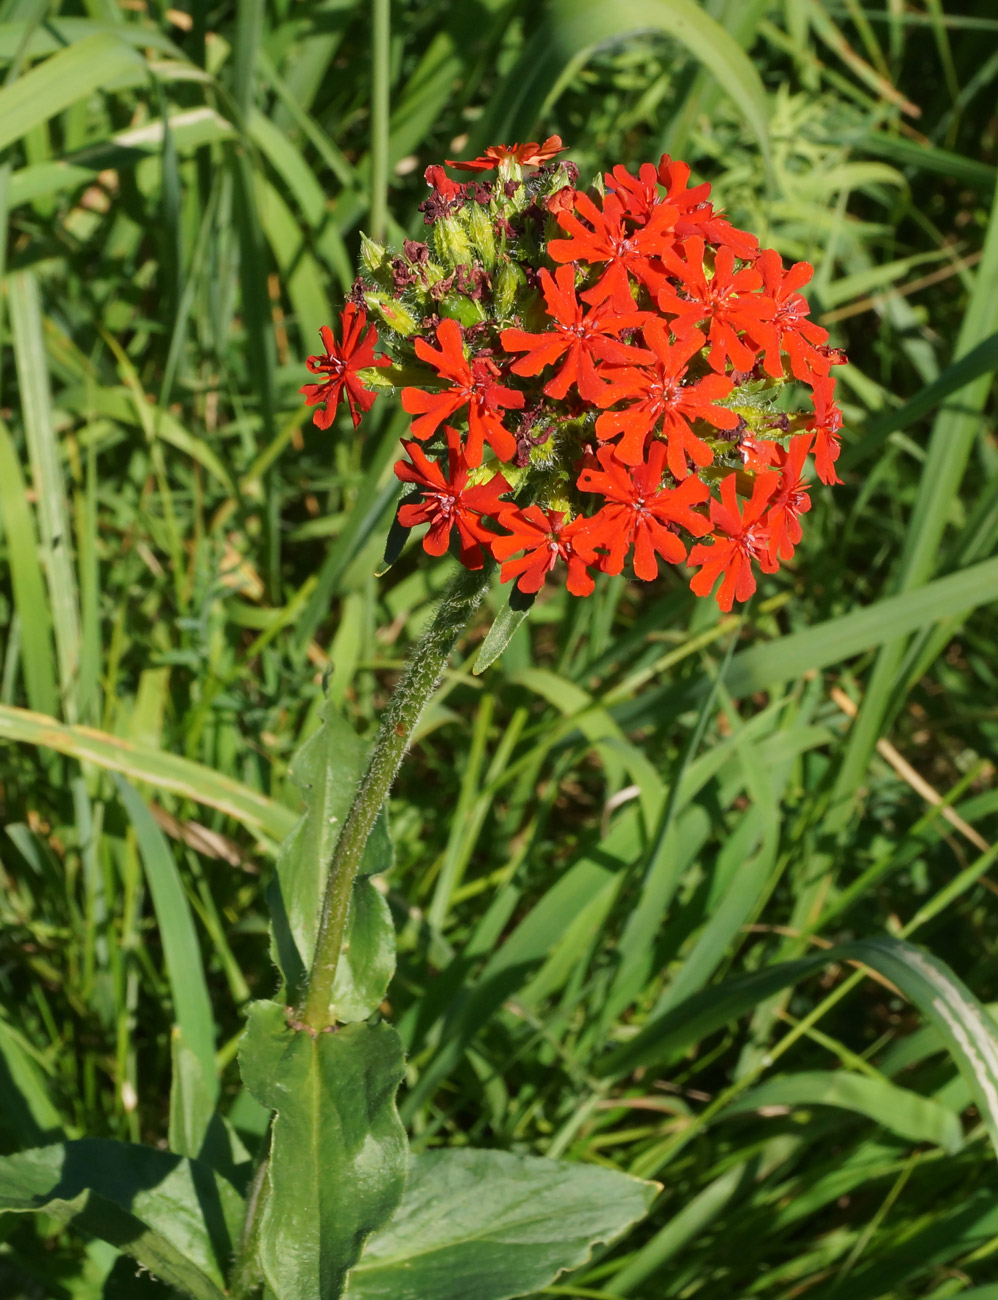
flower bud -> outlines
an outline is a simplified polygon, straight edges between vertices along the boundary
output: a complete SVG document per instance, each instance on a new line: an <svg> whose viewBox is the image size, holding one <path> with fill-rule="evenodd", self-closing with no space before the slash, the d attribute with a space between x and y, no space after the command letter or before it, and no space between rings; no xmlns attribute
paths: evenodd
<svg viewBox="0 0 998 1300"><path fill-rule="evenodd" d="M418 322L411 312L400 302L383 294L370 292L365 295L368 308L375 315L389 328L406 337L414 335L418 328Z"/></svg>
<svg viewBox="0 0 998 1300"><path fill-rule="evenodd" d="M435 250L440 260L453 269L462 264L469 265L474 261L470 240L462 224L452 217L443 217L435 223L433 230Z"/></svg>
<svg viewBox="0 0 998 1300"><path fill-rule="evenodd" d="M468 230L473 244L485 268L490 271L496 266L496 243L492 222L486 210L474 202L467 210L467 218Z"/></svg>
<svg viewBox="0 0 998 1300"><path fill-rule="evenodd" d="M496 316L500 319L507 319L511 317L520 291L526 287L526 276L520 265L507 260L497 270L493 279L493 305Z"/></svg>
<svg viewBox="0 0 998 1300"><path fill-rule="evenodd" d="M437 313L442 318L452 318L465 327L473 326L486 320L486 315L480 301L471 298L464 294L457 292L450 292L443 296L437 306Z"/></svg>
<svg viewBox="0 0 998 1300"><path fill-rule="evenodd" d="M382 268L386 260L387 252L385 246L373 241L361 231L361 248L360 257L361 263L367 273L373 275Z"/></svg>

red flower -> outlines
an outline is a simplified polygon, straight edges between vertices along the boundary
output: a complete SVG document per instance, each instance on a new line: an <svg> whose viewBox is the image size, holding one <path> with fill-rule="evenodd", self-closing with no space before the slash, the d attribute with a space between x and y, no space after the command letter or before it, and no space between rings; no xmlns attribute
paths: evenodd
<svg viewBox="0 0 998 1300"><path fill-rule="evenodd" d="M783 378L782 350L790 360L792 373L799 380L812 383L815 375L825 376L829 374L831 362L816 346L827 343L829 332L809 319L809 304L797 290L810 281L814 268L808 263L800 261L784 272L781 258L775 250L767 249L759 254L754 266L762 273L764 294L774 302L774 316L756 327L756 336L764 351L764 367L773 378Z"/></svg>
<svg viewBox="0 0 998 1300"><path fill-rule="evenodd" d="M419 415L410 428L413 435L422 440L431 437L442 421L464 406L468 406L469 433L467 455L469 467L481 465L484 441L488 441L500 461L509 461L516 453L516 442L511 433L504 427L498 414L499 408L523 408L524 394L496 384L499 369L487 358L478 358L469 363L463 352L461 328L455 320L448 318L439 323L435 332L440 349L435 349L422 338L415 338L415 349L418 357L432 365L444 379L451 381L451 386L438 392L429 392L413 387L402 389L402 406L407 413Z"/></svg>
<svg viewBox="0 0 998 1300"><path fill-rule="evenodd" d="M813 395L815 410L813 417L804 426L815 433L814 452L817 473L823 484L830 485L841 482L834 467L841 450L839 431L842 425L842 413L834 401L835 379L829 376L816 378Z"/></svg>
<svg viewBox="0 0 998 1300"><path fill-rule="evenodd" d="M518 588L528 594L537 592L560 557L568 566L567 586L570 593L579 596L591 594L595 585L583 558L574 545L574 539L584 521L578 518L565 526L563 512L542 510L538 505L529 505L523 509L509 504L500 513L498 523L511 530L510 534L491 538L492 555L502 563L500 579L504 582L519 574ZM510 558L520 551L525 552L516 559Z"/></svg>
<svg viewBox="0 0 998 1300"><path fill-rule="evenodd" d="M675 479L685 479L689 473L687 456L701 469L713 461L712 449L693 432L690 421L702 418L717 428L732 429L739 423L736 413L713 404L732 390L732 380L714 373L692 383L682 383L690 359L701 350L705 335L695 330L671 343L667 326L654 318L644 327L644 337L658 359L652 368L600 372L611 381L598 405L607 406L616 401L638 399L621 411L606 411L596 419L596 435L601 441L623 433L624 437L613 449L618 459L631 466L641 462L647 436L659 426L667 439L669 468Z"/></svg>
<svg viewBox="0 0 998 1300"><path fill-rule="evenodd" d="M337 343L332 329L326 325L320 328L320 337L326 350L325 355L308 357L306 364L311 373L328 375L324 383L304 385L300 390L309 406L325 403L323 407L314 413L313 420L317 427L329 428L345 388L354 427L360 425L361 413L370 409L378 395L365 389L356 372L364 368L390 365L388 357L373 355L378 339L376 328L372 326L361 338L367 319L366 312L349 302L340 315L342 344Z"/></svg>
<svg viewBox="0 0 998 1300"><path fill-rule="evenodd" d="M532 376L564 357L562 368L544 387L545 395L563 399L574 382L583 400L591 402L599 398L604 388L597 375L593 359L619 363L650 361L653 355L645 349L626 345L611 336L625 329L637 327L652 318L646 313L632 311L625 315L613 314L609 305L605 303L584 315L575 293L573 267L560 265L553 277L545 268L540 271L540 280L548 310L556 328L536 335L519 329L505 329L500 336L501 345L507 352L524 351L530 354L515 361L510 368L514 374Z"/></svg>
<svg viewBox="0 0 998 1300"><path fill-rule="evenodd" d="M722 372L729 356L737 369L750 371L755 361L755 352L738 337L738 330L757 331L761 322L773 316L774 306L770 300L753 291L762 286L761 274L752 267L734 271L734 253L727 247L718 248L714 257L713 275L708 278L703 263L705 243L701 236L690 236L682 245L685 258L669 252L663 259L668 267L682 283L687 293L681 294L672 284L666 284L657 295L660 308L675 317L672 326L674 333L682 335L705 320L709 321L708 339L711 345L707 360L715 370Z"/></svg>
<svg viewBox="0 0 998 1300"><path fill-rule="evenodd" d="M504 160L512 159L521 165L539 165L547 161L566 149L562 144L561 138L555 135L549 137L541 144L530 142L522 144L488 146L483 155L473 160L465 161L445 160L447 165L458 169L476 172L494 169Z"/></svg>
<svg viewBox="0 0 998 1300"><path fill-rule="evenodd" d="M777 454L780 448L778 443L767 439L760 439L749 433L744 433L738 442L738 449L745 467L753 473L770 469L777 461Z"/></svg>
<svg viewBox="0 0 998 1300"><path fill-rule="evenodd" d="M732 226L707 200L711 186L705 183L687 191L686 187L690 173L689 165L663 154L658 169L659 183L666 188L665 200L681 209L676 228L677 237L686 238L692 235L702 235L708 243L729 247L737 257L752 261L758 253L758 241L756 236Z"/></svg>
<svg viewBox="0 0 998 1300"><path fill-rule="evenodd" d="M642 164L636 178L622 166L616 166L605 176L606 188L619 195L629 216L640 222L646 221L653 208L663 203L676 208L675 234L678 240L700 234L709 243L728 246L740 258L752 260L758 252L758 242L755 236L734 227L724 218L718 214L707 200L712 187L706 181L688 190L690 168L686 163L672 160L668 154L663 154L657 169L650 163ZM659 185L665 188L665 195L660 194Z"/></svg>
<svg viewBox="0 0 998 1300"><path fill-rule="evenodd" d="M645 163L640 166L638 176L634 176L622 165L615 165L604 178L607 191L616 195L628 216L641 224L647 222L654 208L663 202L659 192L657 173L653 164Z"/></svg>
<svg viewBox="0 0 998 1300"><path fill-rule="evenodd" d="M778 446L775 464L781 475L780 485L770 503L765 522L770 534L770 559L789 559L803 536L798 516L810 510L809 486L802 476L804 464L813 439L810 433L793 438L787 451Z"/></svg>
<svg viewBox="0 0 998 1300"><path fill-rule="evenodd" d="M685 547L672 526L680 525L698 537L709 531L710 525L706 517L695 512L691 507L710 498L707 487L693 475L673 490L662 485L666 448L662 442L654 442L649 450L647 461L629 470L614 459L614 448L605 445L597 453L602 472L585 467L578 478L578 486L582 491L603 493L608 503L581 524L575 542L578 549L605 547L609 554L601 561L601 569L610 574L620 574L628 548L634 547L633 568L638 579L651 580L658 576L657 555L673 565L686 559Z"/></svg>
<svg viewBox="0 0 998 1300"><path fill-rule="evenodd" d="M743 512L739 513L736 491L736 475L732 473L722 480L720 487L721 500L711 499L710 514L715 530L711 545L698 544L690 551L688 562L691 566L703 566L691 581L691 589L699 596L709 595L718 577L724 575L716 597L721 610L729 613L734 600L746 601L757 590L751 562L756 559L764 572L775 572L779 565L771 555L769 531L763 517L779 484L777 473L762 473L756 476L751 499L744 504Z"/></svg>
<svg viewBox="0 0 998 1300"><path fill-rule="evenodd" d="M575 208L590 225L586 225L571 211L559 211L555 213L559 225L570 233L570 238L549 240L547 247L548 255L557 263L585 262L592 264L606 263L606 269L596 284L580 296L592 305L609 300L614 310L622 313L634 310L634 301L628 276L632 276L654 289L662 283L661 271L652 267L650 259L672 248L676 209L663 204L654 208L646 225L632 231L626 230L624 204L615 194L608 194L604 200L602 212L585 193L575 194Z"/></svg>
<svg viewBox="0 0 998 1300"><path fill-rule="evenodd" d="M497 474L486 484L467 487L469 465L462 450L460 434L448 425L445 430L448 449L448 472L445 476L439 464L428 459L417 442L401 443L413 464L400 460L394 467L396 476L403 481L417 484L423 489L420 502L401 504L398 514L399 523L406 529L425 522L431 525L423 540L424 550L435 557L447 551L452 527L458 530L461 563L468 569L481 569L484 558L480 543L490 544L494 536L481 522L481 515L497 515L501 507L500 495L511 490L502 474Z"/></svg>
<svg viewBox="0 0 998 1300"><path fill-rule="evenodd" d="M429 166L424 170L424 179L442 198L449 201L464 195L465 187L461 184L450 179L444 171L443 167L438 164Z"/></svg>

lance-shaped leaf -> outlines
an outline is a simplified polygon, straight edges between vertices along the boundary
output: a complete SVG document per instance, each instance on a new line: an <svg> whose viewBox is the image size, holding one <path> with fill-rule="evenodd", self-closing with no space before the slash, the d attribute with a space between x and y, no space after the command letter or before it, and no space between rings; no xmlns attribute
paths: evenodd
<svg viewBox="0 0 998 1300"><path fill-rule="evenodd" d="M291 776L304 793L306 813L281 846L268 898L273 921L276 957L289 990L297 991L312 961L328 871L336 842L366 764L367 748L328 700L322 711L320 728L298 751L291 763ZM355 881L343 952L333 993L336 1018L343 1022L367 1018L383 999L395 965L394 930L388 905L367 878L391 867L392 851L383 814L378 817L364 851L360 874Z"/></svg>
<svg viewBox="0 0 998 1300"><path fill-rule="evenodd" d="M197 1300L224 1300L224 1269L232 1255L243 1214L242 1200L233 1188L202 1163L140 1145L97 1139L85 1139L33 1149L0 1159L0 1212L40 1211L91 1236L99 1237L132 1256L157 1277Z"/></svg>
<svg viewBox="0 0 998 1300"><path fill-rule="evenodd" d="M503 607L493 623L480 648L473 667L473 674L480 675L499 658L520 626L527 617L534 602L535 595L521 593L518 587L513 586L508 605Z"/></svg>
<svg viewBox="0 0 998 1300"><path fill-rule="evenodd" d="M280 1005L260 1001L251 1007L249 1025L240 1047L240 1064L246 1086L260 1103L275 1111L264 1209L259 1234L259 1260L267 1282L277 1300L333 1300L342 1293L347 1270L357 1261L366 1238L384 1223L398 1206L404 1188L407 1152L406 1136L395 1107L395 1095L405 1069L399 1034L388 1024L351 1024L339 1030L318 1033L290 1028Z"/></svg>
<svg viewBox="0 0 998 1300"><path fill-rule="evenodd" d="M405 1197L389 1225L370 1240L360 1263L350 1274L346 1300L500 1300L532 1293L550 1284L563 1271L586 1263L596 1242L610 1242L647 1213L659 1187L612 1170L490 1150L463 1149L426 1152L412 1157Z"/></svg>

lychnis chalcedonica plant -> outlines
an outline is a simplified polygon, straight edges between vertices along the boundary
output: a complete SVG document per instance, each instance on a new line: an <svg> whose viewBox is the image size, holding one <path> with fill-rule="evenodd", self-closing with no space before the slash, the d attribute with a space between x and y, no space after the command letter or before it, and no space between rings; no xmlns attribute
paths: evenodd
<svg viewBox="0 0 998 1300"><path fill-rule="evenodd" d="M481 644L476 672L497 659L549 576L580 598L625 573L645 582L689 568L691 589L729 611L793 554L810 501L809 457L821 482L835 484L841 422L832 368L844 362L800 295L813 270L803 261L790 266L712 207L708 185L689 186L689 167L666 156L632 173L619 165L584 190L558 139L491 148L476 160L446 164L475 178L461 183L440 166L427 168L426 241L407 240L397 252L365 239L361 272L335 330L326 327L303 394L324 429L344 402L356 427L377 396L397 390L412 421L395 473L407 486L386 546L390 565L418 527L429 556L452 552L461 565L404 670L369 752L331 706L291 765L306 810L281 849L269 891L276 997L251 1004L238 1055L243 1087L271 1117L259 1152L249 1154L222 1112L214 1053L174 1033L169 1149L83 1138L0 1159L0 1212L41 1211L127 1253L179 1293L201 1300L501 1300L542 1290L644 1217L659 1188L611 1169L468 1147L411 1152L395 1103L407 1066L386 998L396 965L393 917L377 879L392 863L384 805L419 718L493 577L513 584L509 603ZM875 966L929 1012L961 1065L971 1043L989 1041L973 1001L927 953L882 938L847 945L835 955ZM738 992L695 1009L701 1037L830 960L824 954L758 972ZM591 1084L597 1089L668 1044L678 1013L669 1011L604 1057ZM124 782L120 792L140 836L151 814ZM967 1072L990 1126L996 1118L973 1067Z"/></svg>

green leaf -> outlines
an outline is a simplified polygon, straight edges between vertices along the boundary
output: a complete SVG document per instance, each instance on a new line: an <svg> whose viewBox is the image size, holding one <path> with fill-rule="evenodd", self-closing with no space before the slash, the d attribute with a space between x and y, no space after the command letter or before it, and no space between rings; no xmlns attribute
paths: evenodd
<svg viewBox="0 0 998 1300"><path fill-rule="evenodd" d="M884 936L856 941L840 951L865 963L893 982L939 1029L952 1057L969 1085L998 1155L998 1026L983 1005L956 976L948 966L922 947Z"/></svg>
<svg viewBox="0 0 998 1300"><path fill-rule="evenodd" d="M45 591L41 555L34 516L15 446L5 425L0 421L0 539L6 542L15 606L20 617L21 653L21 668L28 700L32 708L53 713L59 708L51 615Z"/></svg>
<svg viewBox="0 0 998 1300"><path fill-rule="evenodd" d="M70 722L76 721L76 696L81 648L81 631L79 601L71 545L70 510L53 413L49 374L46 366L40 294L35 276L24 270L7 278L7 293L24 430L31 467L31 482L36 496L40 538L39 554L47 582L64 712ZM6 127L2 109L3 97L28 82L32 73L0 92L0 122Z"/></svg>
<svg viewBox="0 0 998 1300"><path fill-rule="evenodd" d="M168 790L199 803L222 811L253 831L266 834L276 840L283 839L294 826L294 814L288 809L229 776L196 762L89 727L65 725L50 716L11 706L0 704L0 738L46 747L107 770L123 772L135 781L146 781L160 790Z"/></svg>
<svg viewBox="0 0 998 1300"><path fill-rule="evenodd" d="M218 1082L215 1064L215 1032L213 1016L194 919L173 854L140 795L121 776L116 776L117 790L137 836L140 857L156 914L173 1004L175 1021L184 1039L174 1041L174 1089L181 1087L189 1094L183 1100L171 1097L171 1147L181 1155L199 1156L217 1097ZM173 1121L183 1115L183 1124ZM185 1060L189 1053L195 1061Z"/></svg>
<svg viewBox="0 0 998 1300"><path fill-rule="evenodd" d="M652 32L661 33L680 42L708 69L727 92L758 139L768 166L770 154L769 106L763 83L750 58L734 37L693 0L632 0L626 5L613 0L555 0L508 81L512 92L484 114L491 131L506 139L528 133L597 49Z"/></svg>
<svg viewBox="0 0 998 1300"><path fill-rule="evenodd" d="M594 1065L593 1072L597 1077L619 1076L649 1063L658 1063L752 1010L774 994L808 976L835 958L830 954L780 964L745 977L725 981L694 994L681 1003L650 1019L634 1037Z"/></svg>
<svg viewBox="0 0 998 1300"><path fill-rule="evenodd" d="M366 1238L386 1221L400 1203L405 1180L407 1141L395 1107L396 1092L405 1070L399 1034L389 1024L355 1024L317 1034L289 1027L283 1009L275 1003L260 1002L253 1004L239 1056L244 1081L252 1096L275 1113L259 1242L259 1258L267 1283L278 1300L332 1300L341 1294L347 1270L357 1261Z"/></svg>
<svg viewBox="0 0 998 1300"><path fill-rule="evenodd" d="M342 1024L368 1019L384 999L395 970L396 960L395 930L391 912L386 899L369 877L361 876L354 881L345 940L336 972L333 990L333 1003L337 1020Z"/></svg>
<svg viewBox="0 0 998 1300"><path fill-rule="evenodd" d="M13 1145L40 1144L62 1136L62 1120L50 1097L47 1084L29 1044L17 1031L0 1018L0 1130L6 1130L17 1138Z"/></svg>
<svg viewBox="0 0 998 1300"><path fill-rule="evenodd" d="M828 1106L853 1112L872 1120L898 1136L916 1143L931 1143L953 1154L963 1145L963 1132L958 1116L949 1107L884 1080L861 1075L844 1070L803 1072L773 1077L744 1093L725 1109L725 1116L756 1111L767 1106L792 1107Z"/></svg>
<svg viewBox="0 0 998 1300"><path fill-rule="evenodd" d="M170 1150L180 1154L208 1157L204 1146L216 1109L218 1081L214 1067L207 1073L204 1063L185 1041L181 1025L173 1028L171 1040L171 1059L172 1069L169 1108L168 1142Z"/></svg>
<svg viewBox="0 0 998 1300"><path fill-rule="evenodd" d="M474 675L480 675L499 658L522 623L527 617L533 602L533 598L515 608L513 602L518 589L514 588L511 594L510 603L504 606L494 621L480 648L472 670Z"/></svg>
<svg viewBox="0 0 998 1300"><path fill-rule="evenodd" d="M64 1224L108 1242L127 1253L161 1279L198 1300L224 1300L224 1269L232 1253L243 1214L242 1200L233 1188L202 1163L143 1146L98 1139L86 1139L29 1150L0 1159L0 1213L42 1211Z"/></svg>
<svg viewBox="0 0 998 1300"><path fill-rule="evenodd" d="M78 100L84 99L113 80L124 77L130 84L137 84L149 78L148 68L139 54L114 35L98 33L60 51L0 90L0 150Z"/></svg>
<svg viewBox="0 0 998 1300"><path fill-rule="evenodd" d="M273 920L277 959L289 989L297 990L312 961L329 864L341 829L366 765L367 748L329 700L322 706L320 729L304 743L291 761L290 777L303 792L307 811L281 846L268 896ZM389 962L385 946L394 944L391 917L383 900L370 898L371 886L358 882L354 886L353 903L365 910L358 920L357 940L366 951L379 953L376 968L358 982L359 963L351 961L333 993L352 1009L340 1019L363 1019L378 1007L394 969L394 953ZM392 852L384 815L379 816L364 851L361 877L384 871L391 865ZM354 942L352 914L344 944ZM358 998L367 1008L358 1012Z"/></svg>
<svg viewBox="0 0 998 1300"><path fill-rule="evenodd" d="M754 974L704 989L650 1020L630 1041L593 1066L596 1077L621 1075L641 1066L655 1065L757 1007L777 991L796 983L832 961L859 961L891 980L941 1032L951 1055L969 1085L998 1155L998 1027L987 1011L945 964L921 947L886 936L855 941L811 958L780 964Z"/></svg>
<svg viewBox="0 0 998 1300"><path fill-rule="evenodd" d="M371 1239L358 1266L350 1274L346 1300L500 1300L535 1292L551 1283L561 1272L586 1263L596 1242L609 1242L646 1215L659 1187L612 1170L490 1150L432 1150L412 1157L405 1195L389 1226Z"/></svg>

